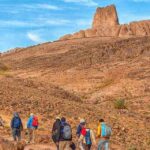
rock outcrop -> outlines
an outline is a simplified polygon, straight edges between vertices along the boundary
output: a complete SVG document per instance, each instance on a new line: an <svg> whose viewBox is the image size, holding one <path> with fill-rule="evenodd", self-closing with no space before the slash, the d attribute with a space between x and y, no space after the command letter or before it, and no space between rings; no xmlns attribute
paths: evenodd
<svg viewBox="0 0 150 150"><path fill-rule="evenodd" d="M117 8L113 5L109 6L108 6L104 8L98 7L95 14L93 22L92 28L97 28L95 29L100 28L105 26L109 27L107 26L114 26L119 25L118 17L116 9Z"/></svg>
<svg viewBox="0 0 150 150"><path fill-rule="evenodd" d="M140 21L136 22L132 22L128 24L126 24L120 25L116 9L117 8L113 5L109 5L111 6L103 7L105 8L98 7L94 16L92 27L91 29L83 30L80 31L71 35L71 34L61 37L60 40L77 39L81 38L94 37L126 37L139 36L143 36L150 35L150 20Z"/></svg>

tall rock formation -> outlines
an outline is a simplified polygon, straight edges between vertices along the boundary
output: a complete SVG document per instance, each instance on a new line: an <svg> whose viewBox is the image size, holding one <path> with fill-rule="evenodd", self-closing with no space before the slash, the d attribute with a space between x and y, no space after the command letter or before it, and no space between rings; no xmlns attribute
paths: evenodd
<svg viewBox="0 0 150 150"><path fill-rule="evenodd" d="M92 28L96 29L99 28L106 26L109 27L107 26L112 26L110 27L114 26L119 25L118 17L116 9L117 8L113 5L109 6L106 6L108 7L102 8L98 7L94 16Z"/></svg>
<svg viewBox="0 0 150 150"><path fill-rule="evenodd" d="M150 20L140 21L136 22L132 22L128 24L126 24L120 25L115 5L109 5L111 6L103 7L104 8L98 7L94 16L92 27L91 29L83 30L80 31L71 35L71 34L61 37L60 40L76 39L90 37L122 37L141 36L150 36Z"/></svg>

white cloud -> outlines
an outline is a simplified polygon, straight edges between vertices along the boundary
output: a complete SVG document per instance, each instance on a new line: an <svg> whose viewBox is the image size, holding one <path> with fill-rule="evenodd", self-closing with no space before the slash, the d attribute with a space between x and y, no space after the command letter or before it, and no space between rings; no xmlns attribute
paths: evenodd
<svg viewBox="0 0 150 150"><path fill-rule="evenodd" d="M34 4L7 4L9 5L4 4L0 4L0 12L5 12L14 14L18 14L24 12L40 11L41 10L47 10L51 11L49 10L53 11L58 10L62 10L62 8L55 5L53 5L42 3L38 3Z"/></svg>
<svg viewBox="0 0 150 150"><path fill-rule="evenodd" d="M36 43L39 43L43 41L40 37L40 36L34 33L30 32L28 32L27 35L28 38L32 41Z"/></svg>
<svg viewBox="0 0 150 150"><path fill-rule="evenodd" d="M41 9L54 10L58 10L63 9L59 7L54 5L46 4L42 3L40 4L33 4L35 5L31 4L33 5L26 4L22 5L23 8L32 9Z"/></svg>
<svg viewBox="0 0 150 150"><path fill-rule="evenodd" d="M32 26L35 24L28 22L16 20L0 20L0 27L15 27L13 26L17 27L21 27Z"/></svg>
<svg viewBox="0 0 150 150"><path fill-rule="evenodd" d="M88 6L97 6L99 4L97 3L93 0L64 0L62 1L66 2L70 3L68 2L73 3L78 3Z"/></svg>
<svg viewBox="0 0 150 150"><path fill-rule="evenodd" d="M58 18L59 19L50 18L46 18L42 17L44 18L40 17L42 18L38 18L31 20L24 21L22 20L0 20L0 27L4 28L9 27L39 27L54 26L62 26L66 25L71 24L72 21L70 20Z"/></svg>
<svg viewBox="0 0 150 150"><path fill-rule="evenodd" d="M45 23L49 25L54 25L58 26L67 25L71 23L72 21L64 19L49 19L45 20Z"/></svg>

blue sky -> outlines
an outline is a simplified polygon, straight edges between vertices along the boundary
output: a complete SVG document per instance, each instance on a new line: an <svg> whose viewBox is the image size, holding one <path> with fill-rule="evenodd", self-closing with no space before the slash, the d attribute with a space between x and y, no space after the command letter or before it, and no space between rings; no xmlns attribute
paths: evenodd
<svg viewBox="0 0 150 150"><path fill-rule="evenodd" d="M131 21L138 20L150 19L150 0L0 0L0 51L5 51L12 48L19 47L24 47L58 39L62 35L75 32L82 29L90 28L95 10L99 6L101 7L112 4L115 4L117 8L120 23L127 23Z"/></svg>

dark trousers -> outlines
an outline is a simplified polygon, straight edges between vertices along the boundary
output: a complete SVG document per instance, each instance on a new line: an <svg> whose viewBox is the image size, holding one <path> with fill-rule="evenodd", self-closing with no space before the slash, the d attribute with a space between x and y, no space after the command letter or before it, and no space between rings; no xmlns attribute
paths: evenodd
<svg viewBox="0 0 150 150"><path fill-rule="evenodd" d="M19 142L21 139L21 131L22 130L15 128L12 129L12 134L14 141L18 140Z"/></svg>

